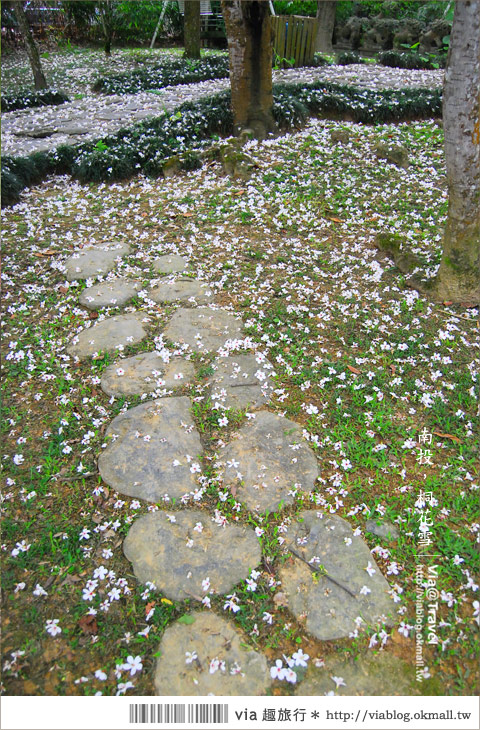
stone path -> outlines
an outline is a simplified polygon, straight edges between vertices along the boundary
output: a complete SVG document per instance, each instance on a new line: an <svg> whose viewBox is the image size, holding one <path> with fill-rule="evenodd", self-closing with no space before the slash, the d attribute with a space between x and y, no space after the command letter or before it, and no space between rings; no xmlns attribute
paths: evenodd
<svg viewBox="0 0 480 730"><path fill-rule="evenodd" d="M295 494L301 491L307 492L312 490L319 473L316 457L302 437L302 429L292 421L267 411L260 411L255 418L240 429L232 441L221 454L222 461L225 465L220 474L225 487L232 491L238 499L254 512L275 511L279 506L293 503Z"/></svg>
<svg viewBox="0 0 480 730"><path fill-rule="evenodd" d="M295 694L303 696L321 696L331 694L353 696L383 696L416 695L421 694L418 685L415 681L415 667L390 654L383 651L377 654L370 653L357 659L339 659L335 657L328 657L323 668L310 667L304 680L299 686Z"/></svg>
<svg viewBox="0 0 480 730"><path fill-rule="evenodd" d="M203 612L196 612L188 615L192 623L185 624L178 621L166 629L159 648L161 655L157 663L155 682L156 694L162 696L192 695L197 696L215 695L220 696L252 696L265 694L270 682L266 658L261 654L248 647L243 636L236 630L230 622L221 617Z"/></svg>
<svg viewBox="0 0 480 730"><path fill-rule="evenodd" d="M93 95L58 106L15 111L2 114L2 133L1 148L2 154L17 155L27 155L33 152L53 149L62 144L77 144L89 139L98 139L149 117L159 116L165 112L170 112L184 102L194 101L229 88L228 78L185 85L166 87L158 94L143 92L133 95L104 96ZM274 83L307 83L317 80L329 81L372 89L418 87L440 88L443 84L443 70L423 71L395 69L376 65L358 65L278 70L273 72Z"/></svg>
<svg viewBox="0 0 480 730"><path fill-rule="evenodd" d="M302 511L288 531L286 545L293 559L279 570L283 589L287 596L288 607L300 622L304 622L308 631L319 639L326 641L346 637L357 628L384 623L391 626L394 605L388 593L389 586L376 564L368 547L361 537L355 536L349 524L340 517L314 511Z"/></svg>
<svg viewBox="0 0 480 730"><path fill-rule="evenodd" d="M89 279L106 274L114 268L116 261L129 253L131 248L128 245L120 243L116 243L92 246L88 246L73 253L65 262L66 272L66 276L68 281Z"/></svg>
<svg viewBox="0 0 480 730"><path fill-rule="evenodd" d="M151 513L140 518L133 525L124 543L125 556L133 563L135 575L141 583L153 582L160 591L173 600L184 600L191 597L201 601L206 594L227 594L234 585L248 577L252 569L256 568L261 560L261 550L259 541L253 529L236 525L219 525L211 521L210 516L204 512L189 510L172 514L161 512Z"/></svg>
<svg viewBox="0 0 480 730"><path fill-rule="evenodd" d="M266 693L272 683L265 656L248 648L248 641L229 620L210 612L211 596L229 594L242 581L252 579L262 562L262 550L256 531L245 525L225 522L218 514L189 506L201 498L206 488L202 474L203 448L193 415L191 398L185 394L196 379L194 352L213 356L206 389L215 410L246 409L247 419L218 453L215 465L224 490L255 515L283 509L294 502L296 494L314 491L319 473L318 461L297 423L265 409L272 395L275 373L272 365L261 353L244 352L250 341L244 339L243 322L231 312L217 308L208 283L184 278L163 281L149 294L159 302L187 300L189 307L178 307L163 330L164 339L180 345L180 351L170 357L166 349L119 359L104 370L100 384L107 396L153 395L151 399L116 416L106 431L107 444L98 459L98 470L105 483L121 494L164 506L136 519L124 540L124 551L140 584L151 583L169 600L198 602L207 608L187 615L166 629L161 642L155 680L156 692L165 695L253 695ZM388 585L363 538L342 518L312 509L303 511L284 528L284 561L280 568L282 603L313 636L322 641L342 639L361 629L394 624L394 605ZM69 354L80 359L118 350L140 342L146 335L147 318L136 312L111 316L100 313L101 320L78 333L66 347ZM326 673L310 671L300 690L304 694L320 694L332 692L331 676L347 677L347 694L377 693L380 679L368 664L332 666ZM82 249L67 260L65 270L68 279L83 279L106 274L130 248L111 245ZM79 301L87 308L103 309L123 306L138 290L139 282L113 278L83 289ZM155 261L158 274L184 273L189 262L178 256L163 256ZM391 540L398 536L393 525L370 522L366 528ZM196 306L207 296L212 299L211 306ZM388 685L388 695L396 688Z"/></svg>

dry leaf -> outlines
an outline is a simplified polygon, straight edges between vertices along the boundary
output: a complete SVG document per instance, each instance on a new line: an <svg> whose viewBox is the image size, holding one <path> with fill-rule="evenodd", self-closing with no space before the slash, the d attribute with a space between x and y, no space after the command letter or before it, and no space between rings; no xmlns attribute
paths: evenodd
<svg viewBox="0 0 480 730"><path fill-rule="evenodd" d="M356 374L360 374L361 372L361 371L353 366L349 365L347 365L347 367L352 373Z"/></svg>
<svg viewBox="0 0 480 730"><path fill-rule="evenodd" d="M78 621L78 625L82 632L82 633L96 635L98 632L98 625L95 616L87 614Z"/></svg>
<svg viewBox="0 0 480 730"><path fill-rule="evenodd" d="M156 603L155 601L151 601L153 602L148 602L145 607L145 612L147 616L151 610L155 607Z"/></svg>
<svg viewBox="0 0 480 730"><path fill-rule="evenodd" d="M89 314L89 318L90 320L94 320L98 318L98 312L94 311L91 311Z"/></svg>
<svg viewBox="0 0 480 730"><path fill-rule="evenodd" d="M341 223L344 222L343 220L335 217L326 216L328 220L335 222Z"/></svg>
<svg viewBox="0 0 480 730"><path fill-rule="evenodd" d="M447 438L452 440L458 443L462 443L462 441L457 437L453 435L448 434L435 431L434 430L433 434L439 437L443 438Z"/></svg>

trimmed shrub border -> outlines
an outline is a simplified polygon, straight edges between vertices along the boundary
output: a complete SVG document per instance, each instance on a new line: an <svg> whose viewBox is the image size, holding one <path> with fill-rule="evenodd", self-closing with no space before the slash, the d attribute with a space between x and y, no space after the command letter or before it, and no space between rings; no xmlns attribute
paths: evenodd
<svg viewBox="0 0 480 730"><path fill-rule="evenodd" d="M36 92L24 92L17 94L1 95L1 112L7 112L37 107L55 105L60 105L71 100L64 92L53 90L47 90Z"/></svg>
<svg viewBox="0 0 480 730"><path fill-rule="evenodd" d="M229 72L229 64L228 55L223 56L214 56L196 61L191 61L180 59L176 60L166 60L154 66L126 72L104 76L96 80L92 87L93 92L100 92L108 95L117 94L131 94L154 89L160 89L166 87L216 79L228 78Z"/></svg>
<svg viewBox="0 0 480 730"><path fill-rule="evenodd" d="M378 63L384 66L412 70L432 70L440 68L445 68L446 62L446 55L422 56L417 53L405 52L401 52L390 50L379 53L377 57Z"/></svg>
<svg viewBox="0 0 480 730"><path fill-rule="evenodd" d="M230 104L230 90L197 101L184 103L173 112L134 125L128 129L123 129L96 142L92 141L73 146L64 145L48 152L38 152L25 157L2 157L2 204L9 205L18 201L21 192L25 187L38 183L51 174L68 174L83 183L124 180L141 171L153 177L161 175L168 158L179 155L180 166L191 170L194 162L197 167L204 152L212 144L211 135L231 135L233 128L233 120ZM287 129L301 125L308 116L314 116L366 123L379 123L437 117L441 115L441 90L411 89L375 91L330 83L315 82L311 84L274 85L274 116L280 128Z"/></svg>

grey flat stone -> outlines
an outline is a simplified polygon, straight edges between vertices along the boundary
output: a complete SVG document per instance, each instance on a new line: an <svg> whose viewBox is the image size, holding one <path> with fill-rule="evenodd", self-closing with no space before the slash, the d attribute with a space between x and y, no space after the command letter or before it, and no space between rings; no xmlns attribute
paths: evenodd
<svg viewBox="0 0 480 730"><path fill-rule="evenodd" d="M192 279L177 279L179 280L163 282L149 292L149 297L154 301L158 303L166 302L187 301L194 298L196 304L207 304L213 300L213 292L207 283Z"/></svg>
<svg viewBox="0 0 480 730"><path fill-rule="evenodd" d="M159 353L155 351L141 354L121 360L106 368L102 375L101 388L108 395L132 395L156 392L160 395L173 389L190 385L194 378L195 374L193 363L180 357L174 357L168 363L164 362Z"/></svg>
<svg viewBox="0 0 480 730"><path fill-rule="evenodd" d="M83 290L80 296L79 301L81 305L89 309L94 310L111 306L122 306L132 298L141 288L141 283L130 280L122 279L118 279L111 282L103 282L87 288Z"/></svg>
<svg viewBox="0 0 480 730"><path fill-rule="evenodd" d="M41 139L50 137L54 134L55 130L50 127L46 128L42 128L38 128L30 129L26 129L20 132L13 132L18 136L25 136L30 137L36 139Z"/></svg>
<svg viewBox="0 0 480 730"><path fill-rule="evenodd" d="M166 629L159 647L160 653L156 668L155 681L156 694L162 696L257 696L264 695L271 682L269 675L266 658L261 654L248 647L248 640L227 620L212 613L195 612L188 615L189 625L177 621ZM192 655L197 657L188 663Z"/></svg>
<svg viewBox="0 0 480 730"><path fill-rule="evenodd" d="M408 664L400 659L384 651L378 653L370 652L355 660L344 660L331 656L327 657L325 666L321 668L310 667L304 681L300 683L295 694L302 696L322 696L333 691L335 695L354 696L384 696L415 695L420 694L420 685L416 685L415 678L415 663ZM336 683L331 677L343 680L344 684Z"/></svg>
<svg viewBox="0 0 480 730"><path fill-rule="evenodd" d="M217 594L228 593L235 584L245 579L261 560L261 550L259 540L251 528L235 525L222 526L215 523L207 512L197 511L175 512L172 516L162 512L151 513L137 519L129 530L123 546L125 555L132 563L136 577L141 583L154 582L158 590L174 601L194 598L200 601L208 592ZM202 587L202 582L208 578L210 585Z"/></svg>
<svg viewBox="0 0 480 730"><path fill-rule="evenodd" d="M285 548L290 548L307 561L318 558L311 566L323 565L328 575L354 593L356 597L320 574L315 578L309 567L300 559L291 554L291 561L280 569L282 589L287 595L289 608L300 621L305 621L307 630L320 640L331 640L346 637L356 628L355 619L360 616L364 622L361 627L374 626L382 622L393 625L394 603L388 593L389 587L365 542L358 536L354 536L351 527L346 521L335 515L328 515L314 510L302 511L297 519L287 530ZM369 565L375 571L371 576L366 569ZM364 587L370 591L364 595L361 591Z"/></svg>
<svg viewBox="0 0 480 730"><path fill-rule="evenodd" d="M121 347L126 347L137 344L145 338L147 333L142 323L143 315L136 314L119 315L108 318L82 331L72 339L67 348L68 354L83 359L100 352L114 352Z"/></svg>
<svg viewBox="0 0 480 730"><path fill-rule="evenodd" d="M142 404L114 418L105 435L115 437L98 459L99 472L107 484L123 494L153 502L161 501L166 495L171 499L176 499L195 490L198 486L195 471L190 470L202 454L202 446L190 412L190 400L186 397L173 397Z"/></svg>
<svg viewBox="0 0 480 730"><path fill-rule="evenodd" d="M187 271L188 266L188 261L179 255L164 255L154 260L153 266L155 272L167 274Z"/></svg>
<svg viewBox="0 0 480 730"><path fill-rule="evenodd" d="M379 525L375 520L371 519L366 522L365 530L379 537L384 539L393 541L398 540L399 536L398 530L392 523L386 522L381 522Z"/></svg>
<svg viewBox="0 0 480 730"><path fill-rule="evenodd" d="M214 407L242 409L248 406L252 408L260 407L270 400L272 391L271 377L274 373L271 365L268 361L259 359L253 354L233 354L229 357L217 359L212 365L215 371L208 381L210 388L209 392Z"/></svg>
<svg viewBox="0 0 480 730"><path fill-rule="evenodd" d="M288 504L292 503L294 498L290 492L294 489L307 492L312 490L319 473L316 457L303 439L301 428L290 420L269 412L261 411L256 414L255 420L250 421L239 430L230 443L221 453L222 462L225 466L221 474L225 486L233 487L238 500L242 502L251 510L259 512L275 510L281 502Z"/></svg>
<svg viewBox="0 0 480 730"><path fill-rule="evenodd" d="M174 314L164 331L165 338L170 341L183 344L187 344L195 351L207 352L216 350L224 345L227 340L242 338L243 334L243 323L231 313L224 310L215 310L205 307L200 307L195 309L180 308Z"/></svg>
<svg viewBox="0 0 480 730"><path fill-rule="evenodd" d="M94 277L105 274L114 268L117 258L122 257L129 253L130 247L126 244L109 244L92 246L76 252L64 262L67 270L67 280L69 281Z"/></svg>
<svg viewBox="0 0 480 730"><path fill-rule="evenodd" d="M86 122L85 123L77 122L78 123L73 122L60 125L56 127L56 132L69 135L81 135L88 134L91 130L91 126L88 126Z"/></svg>

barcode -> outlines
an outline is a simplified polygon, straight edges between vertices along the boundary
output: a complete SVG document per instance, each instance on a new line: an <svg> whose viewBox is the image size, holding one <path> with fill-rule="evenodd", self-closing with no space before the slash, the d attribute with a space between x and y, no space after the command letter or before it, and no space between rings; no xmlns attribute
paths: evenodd
<svg viewBox="0 0 480 730"><path fill-rule="evenodd" d="M143 704L130 704L129 719L130 724L153 723L162 723L166 724L179 723L207 723L212 724L219 723L228 724L228 704L189 704L188 706L184 704Z"/></svg>

